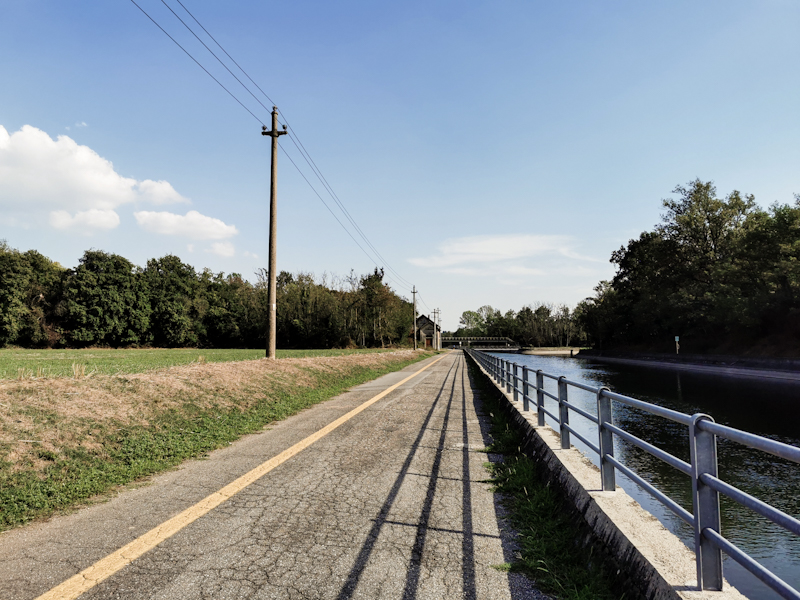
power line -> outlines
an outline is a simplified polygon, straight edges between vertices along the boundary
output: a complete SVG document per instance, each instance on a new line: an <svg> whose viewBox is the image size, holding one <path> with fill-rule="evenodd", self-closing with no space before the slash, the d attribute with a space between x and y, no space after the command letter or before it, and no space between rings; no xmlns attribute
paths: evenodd
<svg viewBox="0 0 800 600"><path fill-rule="evenodd" d="M265 110L269 111L270 109L261 102L258 98L230 69L205 43L175 12L167 3L165 0L161 0L162 3L184 26L214 57L236 80Z"/></svg>
<svg viewBox="0 0 800 600"><path fill-rule="evenodd" d="M417 295L422 303L423 303L430 313L432 310L427 304L418 292L417 291Z"/></svg>
<svg viewBox="0 0 800 600"><path fill-rule="evenodd" d="M367 257L372 262L377 266L380 266L366 251L345 226L318 192L288 153L282 146L281 148L284 154L289 160L314 193L342 228ZM404 287L389 277L385 277L400 288Z"/></svg>
<svg viewBox="0 0 800 600"><path fill-rule="evenodd" d="M319 169L311 156L307 152L291 126L289 125L292 134L290 138L309 164L309 165L326 188L328 192L353 226L359 234L378 257L386 266L394 274L407 285L412 286L411 282L402 277L388 262L380 253L363 232L344 205ZM300 146L296 146L299 142Z"/></svg>
<svg viewBox="0 0 800 600"><path fill-rule="evenodd" d="M130 1L143 13L168 37L182 50L204 71L238 103L260 123L263 125L265 124L249 109L229 90L218 80L178 42L168 33L140 6L133 0Z"/></svg>
<svg viewBox="0 0 800 600"><path fill-rule="evenodd" d="M292 134L290 138L306 162L320 181L328 193L334 200L344 215L364 241L380 260L396 277L407 285L412 285L409 281L402 277L380 253L361 229L342 202L320 170L286 117L281 113ZM247 78L264 96L271 104L276 104L225 49L180 0L176 0L198 25ZM164 0L160 0L201 43L256 100L267 110L270 109L259 101L253 93L224 63L171 8Z"/></svg>
<svg viewBox="0 0 800 600"><path fill-rule="evenodd" d="M203 30L228 57L245 75L268 100L271 104L276 105L276 104L258 85L221 45L205 28L180 0L176 0L181 6Z"/></svg>
<svg viewBox="0 0 800 600"><path fill-rule="evenodd" d="M295 131L284 117L287 124L292 133L290 138L300 154L331 197L358 234L380 261L375 260L356 239L320 195L285 149L281 149L315 194L343 229L370 261L379 266L379 261L404 284L399 283L387 274L384 276L400 288L412 285L397 272L380 253L356 222L312 158ZM240 105L260 123L265 125L243 102L215 77L187 50L174 38L149 14L134 0L130 1L208 75ZM165 1L160 1L228 72L265 110L269 110L255 95L208 46L195 32ZM224 48L180 0L176 0L185 11L247 78L271 103L275 104L269 96Z"/></svg>

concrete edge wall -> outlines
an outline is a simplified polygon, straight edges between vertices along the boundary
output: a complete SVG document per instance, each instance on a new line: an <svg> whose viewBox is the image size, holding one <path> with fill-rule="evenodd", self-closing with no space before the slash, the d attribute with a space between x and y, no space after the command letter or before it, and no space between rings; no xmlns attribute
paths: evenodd
<svg viewBox="0 0 800 600"><path fill-rule="evenodd" d="M523 412L521 401L516 401L496 384L490 375L475 361L470 359L503 398L504 410L523 435L522 451L541 465L548 483L556 484L563 494L568 505L588 527L593 543L603 549L624 572L626 587L639 598L650 600L675 599L697 600L702 599L726 600L743 599L742 595L726 581L722 592L700 591L697 586L695 554L619 486L615 492L600 491L600 470L576 449L561 450L559 435L550 426L538 427L536 413L532 411Z"/></svg>

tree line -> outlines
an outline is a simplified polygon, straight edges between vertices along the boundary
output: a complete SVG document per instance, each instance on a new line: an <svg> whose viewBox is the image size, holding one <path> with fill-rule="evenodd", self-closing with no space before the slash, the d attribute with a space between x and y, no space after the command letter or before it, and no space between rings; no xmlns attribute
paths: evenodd
<svg viewBox="0 0 800 600"><path fill-rule="evenodd" d="M44 347L133 346L182 347L264 347L267 318L267 271L260 269L253 284L240 275L197 271L174 255L149 260L143 269L121 256L97 250L86 251L75 269L67 269L34 250L19 252L0 239L0 346ZM277 340L280 348L374 347L407 343L412 326L412 305L383 282L383 270L375 269L373 273L318 280L311 274L281 272L277 277Z"/></svg>
<svg viewBox="0 0 800 600"><path fill-rule="evenodd" d="M586 344L586 335L583 329L580 314L571 310L567 305L538 302L521 308L518 312L511 310L504 313L488 305L482 307L475 311L465 311L460 318L460 328L453 334L457 336L477 336L508 337L525 346L550 347L580 346Z"/></svg>
<svg viewBox="0 0 800 600"><path fill-rule="evenodd" d="M800 335L800 195L793 205L775 203L765 210L758 207L753 196L734 191L720 199L712 182L703 182L698 179L672 191L678 198L662 200L666 211L658 225L614 252L610 259L617 269L612 281L603 281L595 289L596 295L577 306L582 324L595 347L675 351L674 338L679 336L682 352L737 352L758 347L764 352L797 352Z"/></svg>

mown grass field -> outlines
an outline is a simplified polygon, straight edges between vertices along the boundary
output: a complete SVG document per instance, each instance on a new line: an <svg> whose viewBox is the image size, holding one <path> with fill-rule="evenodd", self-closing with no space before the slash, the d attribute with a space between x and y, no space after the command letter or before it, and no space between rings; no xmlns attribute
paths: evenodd
<svg viewBox="0 0 800 600"><path fill-rule="evenodd" d="M0 531L74 507L115 489L226 445L245 434L256 432L271 422L285 418L305 408L338 395L349 388L431 356L430 352L401 351L323 352L321 357L289 357L276 361L196 362L197 351L184 352L184 364L168 369L151 368L175 363L164 363L163 354L182 355L180 351L161 351L161 361L122 363L127 368L137 368L145 372L75 377L49 377L0 380ZM145 351L108 351L106 368L119 369L126 352L132 353L132 360ZM87 351L83 355L105 351Z"/></svg>
<svg viewBox="0 0 800 600"><path fill-rule="evenodd" d="M212 363L259 359L265 356L265 349L195 349L191 348L159 349L86 349L52 350L0 349L0 379L15 379L59 377L73 377L77 368L84 375L94 374L110 375L140 373L155 369L205 362ZM278 350L278 358L297 358L319 356L338 356L389 351L379 349L329 350Z"/></svg>

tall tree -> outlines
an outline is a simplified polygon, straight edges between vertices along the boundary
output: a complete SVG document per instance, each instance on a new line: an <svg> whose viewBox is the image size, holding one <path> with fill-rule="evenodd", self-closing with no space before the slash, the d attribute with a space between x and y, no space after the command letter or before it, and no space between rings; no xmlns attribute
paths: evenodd
<svg viewBox="0 0 800 600"><path fill-rule="evenodd" d="M140 269L121 256L96 250L85 251L78 267L66 277L64 289L65 321L68 343L77 346L100 345L116 346L141 344L150 342L150 308L146 285Z"/></svg>

